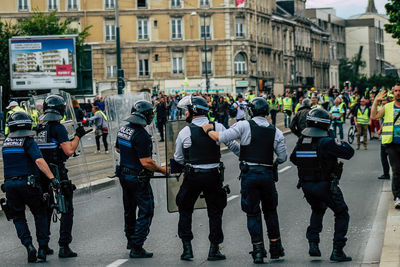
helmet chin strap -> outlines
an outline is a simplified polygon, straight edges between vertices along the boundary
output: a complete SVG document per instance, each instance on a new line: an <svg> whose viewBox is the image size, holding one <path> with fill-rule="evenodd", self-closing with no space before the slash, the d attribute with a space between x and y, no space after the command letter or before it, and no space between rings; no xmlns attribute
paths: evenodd
<svg viewBox="0 0 400 267"><path fill-rule="evenodd" d="M191 123L193 118L193 114L191 112L189 113L190 115L186 117L186 122Z"/></svg>

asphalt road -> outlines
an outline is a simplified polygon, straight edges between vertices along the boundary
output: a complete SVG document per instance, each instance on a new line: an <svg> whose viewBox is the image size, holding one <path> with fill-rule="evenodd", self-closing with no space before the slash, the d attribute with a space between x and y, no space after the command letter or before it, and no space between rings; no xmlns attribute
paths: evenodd
<svg viewBox="0 0 400 267"><path fill-rule="evenodd" d="M193 230L195 237L193 244L195 259L191 262L180 262L181 242L177 235L178 214L170 214L166 211L165 180L152 181L156 202L156 209L149 237L144 247L155 254L152 259L129 259L129 251L125 249L126 243L123 230L122 192L118 184L106 189L92 193L91 197L81 196L76 197L75 212L74 239L71 247L80 254L78 258L61 260L55 255L48 257L48 263L38 264L34 266L106 266L110 264L125 266L191 266L195 265L214 266L243 266L252 265L252 258L248 253L252 248L246 226L246 217L240 207L240 185L238 179L238 159L231 153L227 153L222 156L226 166L225 181L230 185L232 192L229 196L229 201L224 213L223 224L225 239L221 249L227 257L227 261L213 262L206 261L209 246L208 235L208 218L205 210L196 210L193 217ZM369 141L369 149L357 151L352 160L345 162L344 172L340 187L348 204L351 218L348 236L349 241L345 249L346 253L354 258L350 263L340 263L341 266L376 266L370 263L379 261L382 234L374 232L374 246L370 246L368 252L368 262L363 262L368 241L371 235L383 184L381 180L376 179L382 172L379 159L379 141ZM308 256L308 243L305 237L311 211L303 196L302 191L296 189L297 179L297 170L289 161L280 166L281 173L277 187L279 195L279 213L282 239L286 254L284 260L274 261L266 260L276 266L331 266L329 259L332 247L334 215L329 209L326 213L320 247L322 252L322 257L313 259ZM17 238L13 224L0 216L0 266L26 266L26 251ZM59 223L52 225L52 237L49 245L57 251L58 228ZM289 154L292 150L297 139L292 135L287 135L287 143ZM29 213L28 219L31 230L35 229Z"/></svg>

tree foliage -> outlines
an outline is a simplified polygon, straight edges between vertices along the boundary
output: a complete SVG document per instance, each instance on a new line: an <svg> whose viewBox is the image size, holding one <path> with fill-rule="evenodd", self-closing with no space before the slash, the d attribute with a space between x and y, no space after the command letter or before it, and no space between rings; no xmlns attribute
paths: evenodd
<svg viewBox="0 0 400 267"><path fill-rule="evenodd" d="M55 35L78 34L78 38L76 39L77 49L77 59L79 58L79 54L83 51L84 40L90 35L88 30L92 27L89 26L80 31L71 27L73 20L71 19L63 19L57 16L57 10L49 13L45 13L35 10L31 16L22 20L17 24L13 24L0 21L0 62L2 63L0 66L0 83L3 87L3 109L8 103L10 97L21 96L28 96L27 91L11 91L10 84L9 40L12 36L30 36L51 35Z"/></svg>
<svg viewBox="0 0 400 267"><path fill-rule="evenodd" d="M389 23L385 25L385 30L386 32L392 34L393 39L397 39L397 43L400 44L400 0L389 0L389 1L385 6L386 11L389 18Z"/></svg>

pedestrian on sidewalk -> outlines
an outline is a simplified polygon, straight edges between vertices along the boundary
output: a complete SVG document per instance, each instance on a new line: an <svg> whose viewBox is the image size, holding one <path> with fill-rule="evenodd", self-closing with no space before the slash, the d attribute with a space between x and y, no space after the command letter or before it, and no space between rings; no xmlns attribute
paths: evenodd
<svg viewBox="0 0 400 267"><path fill-rule="evenodd" d="M95 153L99 153L101 152L100 147L100 138L102 138L103 144L105 149L105 153L107 154L109 153L108 146L107 135L108 137L108 125L107 118L103 111L102 110L101 111L99 106L94 106L92 111L95 115L87 119L89 121L94 121L95 127L95 138L97 150Z"/></svg>
<svg viewBox="0 0 400 267"><path fill-rule="evenodd" d="M268 123L266 118L269 114L267 101L261 97L256 97L248 104L251 120L237 122L228 130L221 132L214 131L211 124L203 126L203 130L215 141L220 142L229 142L240 138L240 157L239 155L241 174L240 173L241 185L241 205L242 209L247 215L247 226L253 247L252 255L254 263L258 264L263 263L267 253L265 249L262 225L262 212L267 226L269 242L269 250L271 259L279 259L285 255L281 240L278 215L277 211L278 199L278 194L276 188L277 177L274 174L273 169L286 161L287 157L285 139L281 131ZM274 163L274 152L278 156Z"/></svg>
<svg viewBox="0 0 400 267"><path fill-rule="evenodd" d="M290 93L286 93L286 97L282 100L282 108L284 115L284 122L285 128L288 128L291 122L291 118L293 111L293 103L292 99L289 94Z"/></svg>
<svg viewBox="0 0 400 267"><path fill-rule="evenodd" d="M271 99L268 100L269 107L271 119L273 125L276 126L276 120L277 112L278 114L280 108L279 103L280 102L276 99L275 95L271 95Z"/></svg>
<svg viewBox="0 0 400 267"><path fill-rule="evenodd" d="M373 119L379 119L383 117L384 121L382 131L382 143L385 147L385 149L389 156L389 161L392 168L392 191L394 198L394 204L396 209L400 209L400 118L400 84L397 84L393 90L394 97L394 101L386 104L383 109L378 111L378 102L383 100L386 96L386 92L381 92L376 96L372 106L371 117Z"/></svg>
<svg viewBox="0 0 400 267"><path fill-rule="evenodd" d="M164 142L164 128L166 124L167 120L168 112L167 106L165 102L165 98L167 97L161 96L159 100L160 101L156 106L156 111L157 127L160 133L160 142Z"/></svg>
<svg viewBox="0 0 400 267"><path fill-rule="evenodd" d="M357 144L356 149L359 150L360 148L360 138L362 134L363 136L363 140L364 150L367 150L368 132L368 128L370 121L370 109L367 105L367 101L368 100L363 97L360 102L360 103L355 109L354 119L355 125L357 128Z"/></svg>
<svg viewBox="0 0 400 267"><path fill-rule="evenodd" d="M337 97L334 102L334 104L330 110L330 115L332 119L332 124L334 136L335 139L337 136L337 128L339 128L339 130L340 140L343 141L344 137L343 130L343 126L345 111L342 105L341 104L341 98Z"/></svg>

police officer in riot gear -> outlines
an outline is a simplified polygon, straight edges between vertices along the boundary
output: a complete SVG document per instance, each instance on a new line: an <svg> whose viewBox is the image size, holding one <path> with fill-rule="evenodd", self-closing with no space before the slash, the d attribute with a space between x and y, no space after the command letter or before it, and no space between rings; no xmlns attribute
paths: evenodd
<svg viewBox="0 0 400 267"><path fill-rule="evenodd" d="M7 207L3 207L4 211L9 211L8 217L12 218L18 235L23 245L27 248L28 256L28 262L34 262L38 259L42 261L46 261L49 238L47 215L46 210L46 206L43 200L43 194L37 180L39 173L39 169L44 173L46 178L53 188L58 189L60 185L58 180L54 177L33 138L35 134L32 130L32 121L28 114L24 112L15 112L9 118L8 122L10 133L3 143L2 151L4 164L4 184L2 187L6 194L7 202ZM25 204L29 207L35 219L36 234L39 247L38 253L32 243L32 238L27 223L25 215Z"/></svg>
<svg viewBox="0 0 400 267"><path fill-rule="evenodd" d="M286 161L287 157L285 141L284 137L281 131L269 123L265 117L269 114L269 109L267 101L261 97L255 97L248 105L249 113L252 119L248 121L239 121L224 132L220 133L213 131L209 124L203 127L204 131L214 140L224 142L240 138L240 154L239 158L241 162L241 203L242 209L247 215L247 225L253 246L253 250L251 254L255 263L264 263L263 259L267 254L264 246L261 215L260 202L262 203L262 209L267 226L268 234L270 241L270 249L271 259L277 259L284 256L284 250L281 243L278 216L277 212L278 196L275 185L276 179L273 170L280 164ZM274 152L278 157L273 163Z"/></svg>
<svg viewBox="0 0 400 267"><path fill-rule="evenodd" d="M346 236L348 229L349 217L348 208L345 202L341 191L337 186L341 173L337 174L341 167L338 163L338 158L349 159L354 155L354 150L348 143L340 141L329 136L330 118L329 113L325 110L321 108L317 108L310 111L307 117L307 127L303 131L294 150L291 155L290 159L298 168L299 181L298 188L302 187L306 200L310 204L312 211L310 222L306 236L309 242L309 252L310 256L322 256L318 245L320 240L319 235L322 230L323 217L328 206L334 212L335 218L335 230L333 242L333 251L329 260L341 262L344 261L352 261L351 257L346 256L343 250L347 240Z"/></svg>
<svg viewBox="0 0 400 267"><path fill-rule="evenodd" d="M79 144L79 140L91 130L86 131L81 125L76 130L75 137L70 142L66 128L59 122L64 118L66 106L64 99L58 95L50 95L45 100L43 106L43 113L38 120L44 122L36 137L37 142L46 162L51 163L56 165L60 176L61 190L65 198L66 204L67 212L61 214L60 227L60 237L58 242L60 247L59 252L59 257L62 258L76 257L78 255L70 249L69 245L72 241L73 211L73 194L74 186L68 178L67 171L65 164L66 160L73 155ZM42 172L41 177L42 188L45 191L49 189L48 183ZM49 233L50 231L50 225L53 209L48 207L48 211ZM52 249L47 252L52 255Z"/></svg>
<svg viewBox="0 0 400 267"><path fill-rule="evenodd" d="M153 122L154 115L152 103L144 100L140 100L135 103L132 109L131 116L125 120L129 123L120 128L117 135L116 145L116 149L120 154L120 164L117 168L117 172L123 191L123 197L125 228L125 234L128 241L127 249L131 249L130 254L130 258L149 258L153 256L153 253L148 252L142 247L150 231L150 227L154 212L154 200L152 190L150 183L150 178L154 172L158 172L166 174L166 169L156 164L152 158L152 140L145 127ZM138 209L138 217L136 217L136 210Z"/></svg>
<svg viewBox="0 0 400 267"><path fill-rule="evenodd" d="M180 131L176 140L176 147L174 159L178 164L185 165L185 176L176 198L176 203L179 209L179 213L178 234L183 243L183 252L181 256L181 260L191 260L193 257L191 242L193 238L192 227L192 215L195 203L201 193L203 193L206 201L209 219L210 235L209 233L210 248L208 256L209 261L223 260L227 257L220 252L219 245L223 242L222 219L223 211L227 204L227 196L226 192L223 188L223 166L220 160L221 156L220 151L220 144L208 138L201 127L209 123L207 116L209 109L207 102L203 97L195 96L186 96L178 103L178 107L186 110L186 120L191 124L185 127ZM239 154L239 146L236 141L224 142L234 153ZM224 131L225 127L219 123L212 123L212 128L219 132Z"/></svg>

